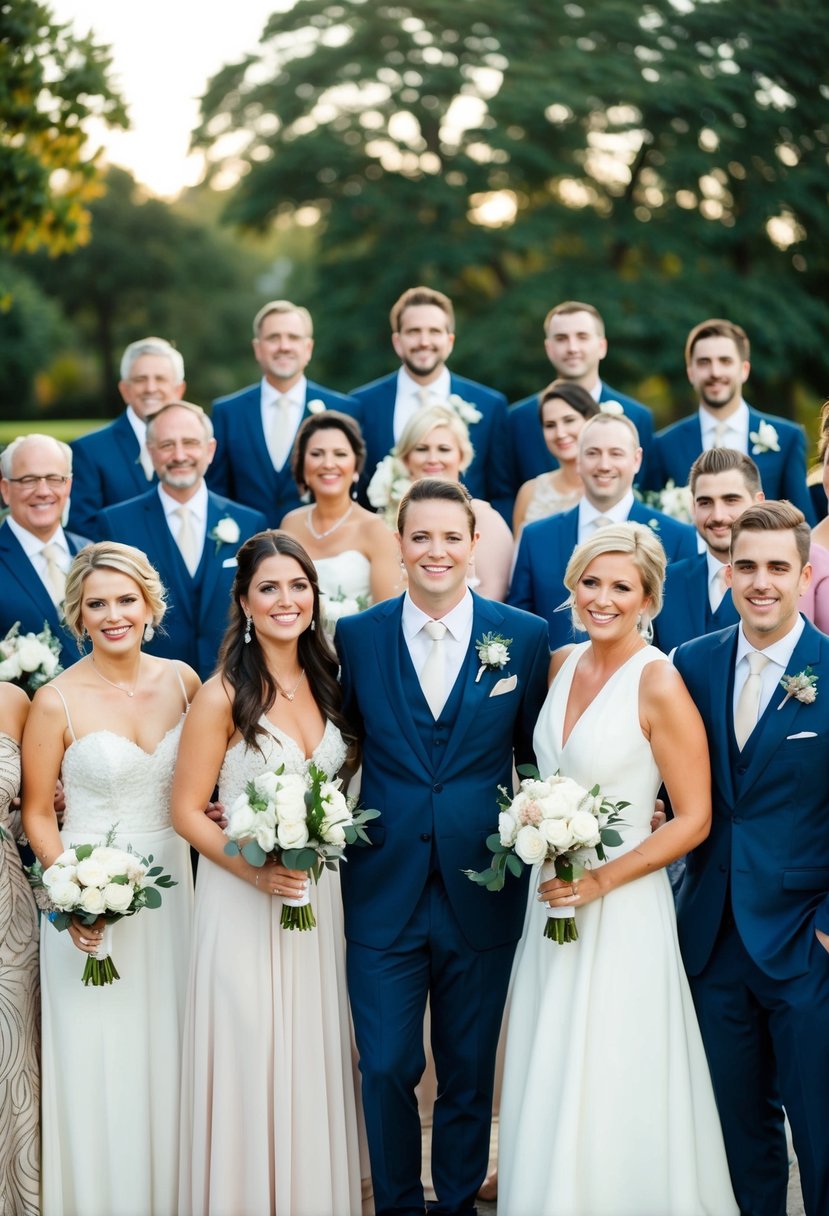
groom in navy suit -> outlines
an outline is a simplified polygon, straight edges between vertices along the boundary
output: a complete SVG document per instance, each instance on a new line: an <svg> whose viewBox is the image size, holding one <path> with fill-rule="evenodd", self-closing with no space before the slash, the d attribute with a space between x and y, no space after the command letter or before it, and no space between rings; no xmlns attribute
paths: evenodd
<svg viewBox="0 0 829 1216"><path fill-rule="evenodd" d="M313 324L309 311L284 299L265 303L253 321L253 351L263 375L260 382L213 402L212 416L217 452L206 477L210 490L266 514L269 527L279 527L285 515L300 505L300 493L292 474L291 453L299 426L311 414L333 408L361 421L361 407L356 400L307 379L304 373L313 353Z"/></svg>
<svg viewBox="0 0 829 1216"><path fill-rule="evenodd" d="M498 827L497 787L511 788L513 763L532 760L532 731L546 691L548 651L543 621L469 592L465 580L474 545L474 519L464 487L427 478L415 484L401 502L399 522L401 552L408 576L407 594L338 623L336 639L342 666L344 711L358 727L363 746L362 802L381 811L371 848L352 851L342 872L349 990L358 1047L377 1216L423 1216L425 1206L421 1180L421 1132L414 1090L424 1070L423 1021L428 997L438 1091L432 1132L432 1177L438 1200L432 1212L470 1215L487 1169L495 1054L513 954L521 932L527 897L526 882L514 882L496 896L467 880L462 871L488 865L485 838ZM502 642L508 653L488 659L478 651L487 635Z"/></svg>
<svg viewBox="0 0 829 1216"><path fill-rule="evenodd" d="M101 529L105 538L132 545L144 551L158 572L168 592L170 601L163 625L145 648L151 653L183 661L197 670L202 681L212 674L227 624L231 587L236 571L236 551L249 537L267 527L264 515L206 490L204 475L215 449L210 419L199 407L183 401L170 403L155 414L147 427L147 443L160 484L145 494L103 511Z"/></svg>
<svg viewBox="0 0 829 1216"><path fill-rule="evenodd" d="M798 598L810 583L809 530L801 511L782 501L752 505L733 523L729 577L740 624L680 646L674 660L705 722L711 756L713 811L711 834L689 857L677 904L680 941L709 1061L735 1193L742 1216L785 1216L788 1164L781 1100L791 1125L807 1216L827 1216L829 1205L829 755L829 639L798 614Z"/></svg>

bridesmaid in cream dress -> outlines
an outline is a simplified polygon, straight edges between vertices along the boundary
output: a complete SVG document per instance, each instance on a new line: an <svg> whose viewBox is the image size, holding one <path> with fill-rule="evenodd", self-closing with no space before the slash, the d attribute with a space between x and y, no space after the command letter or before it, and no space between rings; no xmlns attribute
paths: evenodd
<svg viewBox="0 0 829 1216"><path fill-rule="evenodd" d="M558 465L553 471L540 474L522 485L517 493L513 515L513 530L517 539L524 525L572 508L583 494L583 486L576 465L579 433L588 419L600 412L600 408L588 391L579 385L565 380L555 380L542 391L539 398L539 416L546 446Z"/></svg>
<svg viewBox="0 0 829 1216"><path fill-rule="evenodd" d="M345 971L345 947L338 871L326 871L310 892L317 927L307 932L280 928L283 897L296 897L307 885L306 875L271 861L256 869L240 855L225 855L225 834L199 811L218 778L221 801L229 808L251 779L268 768L303 774L311 761L333 777L346 761L351 736L341 714L336 660L322 633L316 573L304 549L283 531L255 535L239 549L232 622L224 639L218 671L197 695L183 735L173 794L174 825L200 852L183 1071L179 1212L204 1216L359 1216L361 1209L360 1152Z"/></svg>
<svg viewBox="0 0 829 1216"><path fill-rule="evenodd" d="M14 685L2 683L0 687L0 1210L19 1216L35 1216L39 1211L40 1134L39 1129L39 1009L37 909L15 843L14 817L9 808L20 787L20 742L30 703L25 693Z"/></svg>

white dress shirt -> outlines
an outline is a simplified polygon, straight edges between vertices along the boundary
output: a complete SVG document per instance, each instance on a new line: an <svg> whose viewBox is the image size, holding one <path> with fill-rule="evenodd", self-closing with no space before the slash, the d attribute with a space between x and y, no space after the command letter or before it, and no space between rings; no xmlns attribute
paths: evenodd
<svg viewBox="0 0 829 1216"><path fill-rule="evenodd" d="M396 444L406 425L424 404L422 397L424 391L428 396L427 404L445 404L449 398L451 390L451 380L449 371L445 366L437 379L427 386L419 384L410 376L405 368L401 367L398 372L393 427L394 440Z"/></svg>
<svg viewBox="0 0 829 1216"><path fill-rule="evenodd" d="M710 553L707 547L705 551L707 566L707 572L709 604L712 612L716 612L725 595L725 585L721 584L720 577L726 566Z"/></svg>
<svg viewBox="0 0 829 1216"><path fill-rule="evenodd" d="M471 593L467 590L460 603L439 619L447 626L447 632L442 643L445 663L445 688L449 697L465 660L471 639L474 605ZM415 670L419 679L432 645L432 641L422 626L434 619L414 604L407 591L404 596L402 612L402 625L403 635Z"/></svg>
<svg viewBox="0 0 829 1216"><path fill-rule="evenodd" d="M263 429L270 458L275 469L281 470L289 460L298 428L303 418L307 393L307 378L303 375L286 393L281 393L263 377L261 384L261 416ZM278 426L274 426L275 417L282 408L279 404L282 397L288 399L285 413L278 419Z"/></svg>
<svg viewBox="0 0 829 1216"><path fill-rule="evenodd" d="M715 445L717 428L721 420L716 414L702 406L698 407L701 430L703 451L707 451L716 446L731 448L746 454L748 453L749 428L749 410L745 401L741 400L739 407L725 422L725 429L723 437L718 445Z"/></svg>
<svg viewBox="0 0 829 1216"><path fill-rule="evenodd" d="M595 521L601 516L607 519L613 524L627 522L635 500L632 490L626 494L614 505L603 510L599 509L592 505L586 497L580 498L578 506L578 543L581 543L595 533Z"/></svg>
<svg viewBox="0 0 829 1216"><path fill-rule="evenodd" d="M63 529L59 526L49 540L43 541L25 528L8 515L5 522L20 544L33 566L35 571L46 589L50 599L58 606L53 589L47 577L47 560L42 551L46 545L57 545L59 550L55 557L56 563L64 573L68 573L73 559Z"/></svg>
<svg viewBox="0 0 829 1216"><path fill-rule="evenodd" d="M146 422L137 415L132 406L126 406L126 416L135 436L139 446L139 453L138 462L142 468L148 481L151 481L154 475L154 468L146 444Z"/></svg>
<svg viewBox="0 0 829 1216"><path fill-rule="evenodd" d="M793 652L801 636L805 625L804 618L798 614L796 622L788 633L777 642L763 649L762 653L769 660L761 674L761 691L758 716L758 721L774 696L776 690L779 694L779 701L783 700L786 694L779 683L785 674L797 674L787 670ZM736 712L736 708L744 685L749 675L748 655L755 649L745 637L742 622L739 627L736 660L732 713Z"/></svg>
<svg viewBox="0 0 829 1216"><path fill-rule="evenodd" d="M199 559L196 565L197 569L202 557L206 534L208 499L208 492L203 479L194 495L184 503L178 501L170 495L161 483L158 487L158 493L165 515L166 521L172 536L177 545L182 523L181 517L176 513L184 506L191 512L193 530L196 537L201 539L201 546L199 550Z"/></svg>

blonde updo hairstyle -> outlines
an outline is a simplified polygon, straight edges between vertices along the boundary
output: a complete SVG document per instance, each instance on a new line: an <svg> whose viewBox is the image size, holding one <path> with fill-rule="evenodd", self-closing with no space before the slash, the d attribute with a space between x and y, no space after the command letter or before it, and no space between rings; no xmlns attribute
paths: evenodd
<svg viewBox="0 0 829 1216"><path fill-rule="evenodd" d="M404 466L408 457L417 445L438 427L447 427L458 442L461 456L460 473L466 472L474 457L474 451L466 424L451 407L436 404L419 409L405 426L395 449L395 453Z"/></svg>
<svg viewBox="0 0 829 1216"><path fill-rule="evenodd" d="M637 627L643 636L650 636L652 622L661 609L667 560L663 546L650 527L638 523L627 522L605 526L599 530L575 548L566 569L564 583L571 595L562 607L571 609L574 628L584 633L585 628L575 609L575 590L585 571L594 559L606 553L620 553L630 557L639 572L645 596L650 598L650 606L641 616Z"/></svg>
<svg viewBox="0 0 829 1216"><path fill-rule="evenodd" d="M64 606L65 623L79 641L83 636L82 613L83 589L86 579L93 571L105 569L115 570L131 578L137 585L152 616L152 624L155 629L160 625L167 609L165 590L158 573L141 550L129 545L106 541L85 546L75 557L67 577Z"/></svg>

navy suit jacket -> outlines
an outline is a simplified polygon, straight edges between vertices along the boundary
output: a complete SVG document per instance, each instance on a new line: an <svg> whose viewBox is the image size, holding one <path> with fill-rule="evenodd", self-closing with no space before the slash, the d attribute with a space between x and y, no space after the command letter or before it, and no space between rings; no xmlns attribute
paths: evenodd
<svg viewBox="0 0 829 1216"><path fill-rule="evenodd" d="M46 622L61 645L60 662L65 669L83 656L72 634L61 621L59 614L35 568L11 529L4 522L0 527L0 638L19 620L22 633L39 633ZM87 538L65 530L64 534L71 554L75 554L89 542Z"/></svg>
<svg viewBox="0 0 829 1216"><path fill-rule="evenodd" d="M103 508L122 502L146 491L157 479L148 480L139 459L139 444L125 411L108 426L74 440L70 445L73 451L73 476L70 507L69 527L96 540L102 539L99 516Z"/></svg>
<svg viewBox="0 0 829 1216"><path fill-rule="evenodd" d="M550 647L554 650L575 640L570 610L554 611L569 595L563 581L567 565L577 543L579 510L578 506L527 525L522 531L508 598L509 603L545 618L548 622ZM696 552L696 533L694 529L634 500L628 519L653 527L665 550L669 562L691 556Z"/></svg>
<svg viewBox="0 0 829 1216"><path fill-rule="evenodd" d="M702 555L671 563L667 568L662 608L654 623L654 644L666 653L692 639L738 623L739 618L729 587L715 613L711 612L708 591L708 569L706 555Z"/></svg>
<svg viewBox="0 0 829 1216"><path fill-rule="evenodd" d="M710 836L689 855L678 897L678 930L686 968L692 977L701 973L714 948L729 894L736 926L747 951L764 973L777 980L786 980L826 966L825 952L815 937L815 928L829 934L829 699L822 681L829 681L829 638L807 622L786 671L794 675L810 667L818 679L818 698L810 705L791 698L783 706L784 689L778 688L741 753L734 740L732 706L738 629L737 625L682 645L673 660L704 720L711 757L713 816Z"/></svg>
<svg viewBox="0 0 829 1216"><path fill-rule="evenodd" d="M557 468L559 464L546 447L539 418L538 405L539 395L535 394L512 404L509 411L512 457L512 479L514 494L528 480ZM651 410L643 404L602 382L599 403L611 400L619 402L639 433L643 454L642 464L635 481L644 488L652 488L649 478L650 455L653 445L653 419Z"/></svg>
<svg viewBox="0 0 829 1216"><path fill-rule="evenodd" d="M430 754L418 731L403 688L401 669L401 625L403 597L383 602L365 612L339 620L335 639L341 662L345 715L357 725L363 740L362 803L381 812L381 818L370 829L373 847L349 850L349 861L341 870L347 939L377 949L388 948L407 924L427 882L434 852L453 912L468 943L474 950L485 950L519 940L528 896L526 882L508 881L498 896L471 882L461 871L486 869L491 859L484 840L498 829L498 785L512 786L513 748L518 764L532 759L532 731L545 696L549 657L543 621L475 594L471 647L488 631L509 638L509 663L500 670L487 669L477 682L477 655L460 673L468 681L461 708L444 746ZM515 676L515 688L492 697L498 682Z"/></svg>
<svg viewBox="0 0 829 1216"><path fill-rule="evenodd" d="M483 415L479 421L468 425L470 437L475 453L474 459L461 478L472 496L489 501L511 526L511 512L514 493L510 478L510 440L506 396L478 383L450 373L450 393L473 405ZM353 395L361 402L363 409L363 432L367 447L366 476L369 481L377 466L394 446L394 416L398 378L395 372L387 376L353 390Z"/></svg>
<svg viewBox="0 0 829 1216"><path fill-rule="evenodd" d="M213 493L208 494L207 531L201 563L194 577L190 575L167 523L157 488L145 494L105 510L102 515L102 525L106 538L135 546L143 551L158 572L168 593L168 607L163 623L145 649L162 657L182 660L195 669L203 681L212 674L227 624L231 587L236 571L235 551L248 538L267 527L264 515ZM218 544L208 537L219 520L227 516L238 522L240 535L237 544Z"/></svg>
<svg viewBox="0 0 829 1216"><path fill-rule="evenodd" d="M261 381L229 396L217 399L212 406L212 419L217 445L215 456L207 471L206 480L209 488L219 494L264 513L269 527L278 527L286 514L300 505L300 493L294 480L289 457L282 469L275 469L269 454L261 419ZM346 414L361 422L361 406L354 398L339 393L307 380L306 403L302 421L309 416L308 401L322 400L326 407Z"/></svg>
<svg viewBox="0 0 829 1216"><path fill-rule="evenodd" d="M757 432L760 422L765 422L776 429L780 451L753 452L753 442L749 440L749 454L759 469L764 493L767 499L787 499L804 512L808 522L815 523L811 497L806 484L806 442L804 428L787 420L749 408L749 433ZM691 465L703 450L699 416L697 412L658 432L654 440L656 485L659 489L672 479L677 486L687 485Z"/></svg>

